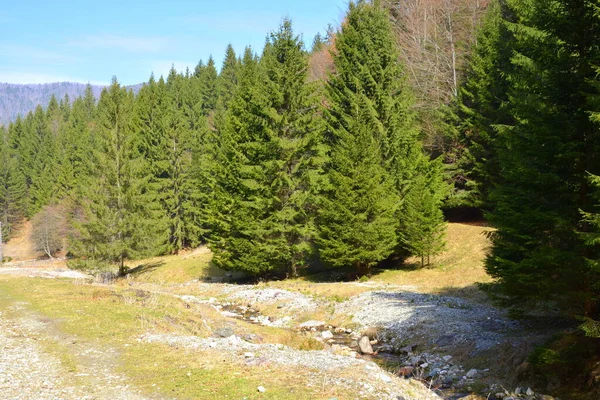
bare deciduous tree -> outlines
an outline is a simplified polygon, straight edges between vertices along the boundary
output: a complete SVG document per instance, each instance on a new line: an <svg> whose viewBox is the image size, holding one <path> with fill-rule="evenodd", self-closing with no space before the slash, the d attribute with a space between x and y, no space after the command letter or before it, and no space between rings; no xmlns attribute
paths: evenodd
<svg viewBox="0 0 600 400"><path fill-rule="evenodd" d="M448 104L457 94L462 72L468 57L469 51L474 43L480 20L489 0L387 0L386 4L394 21L402 57L407 70L407 75L417 97L417 106L424 117L423 125L426 136L425 146L433 153L443 151L441 141L435 130L435 113L441 105Z"/></svg>
<svg viewBox="0 0 600 400"><path fill-rule="evenodd" d="M65 239L67 234L67 230L66 211L64 206L60 205L49 205L42 208L32 219L32 240L37 251L43 251L48 257L52 258L58 252L64 248Z"/></svg>

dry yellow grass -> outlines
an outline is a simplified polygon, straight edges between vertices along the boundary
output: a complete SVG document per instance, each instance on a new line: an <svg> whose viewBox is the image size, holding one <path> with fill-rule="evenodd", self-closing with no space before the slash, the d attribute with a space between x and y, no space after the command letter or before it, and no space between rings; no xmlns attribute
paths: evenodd
<svg viewBox="0 0 600 400"><path fill-rule="evenodd" d="M410 270L389 270L382 273L373 278L374 281L394 284L416 286L420 291L435 292L448 289L455 289L460 290L481 282L489 282L492 278L484 271L484 262L490 243L486 233L494 229L486 226L454 223L448 224L446 250L438 256L432 257L432 263L429 267ZM409 264L418 265L418 259L409 260Z"/></svg>
<svg viewBox="0 0 600 400"><path fill-rule="evenodd" d="M32 260L43 255L39 252L35 251L31 237L32 226L30 221L24 221L17 232L13 236L9 242L4 245L4 257L9 257L14 261Z"/></svg>
<svg viewBox="0 0 600 400"><path fill-rule="evenodd" d="M289 290L332 301L343 301L351 297L373 289L373 285L393 285L410 286L419 291L433 293L451 292L455 294L469 296L479 296L479 291L475 288L476 284L492 281L484 268L484 261L490 244L486 234L494 228L473 224L448 223L446 239L447 243L445 251L438 256L432 257L430 267L420 268L418 259L409 259L405 268L377 271L368 283L348 282L315 283L312 276L289 280L268 282L257 287L269 287ZM210 263L212 255L208 249L201 248L194 251L175 256L160 257L137 262L131 266L137 266L132 275L135 281L160 285L182 283L205 277L221 278L226 272L215 267ZM181 291L192 294L195 290L185 287ZM213 295L218 296L220 289L216 287ZM207 297L206 288L202 288L203 295Z"/></svg>
<svg viewBox="0 0 600 400"><path fill-rule="evenodd" d="M131 268L130 277L139 282L156 283L183 283L209 276L222 276L225 272L211 265L212 253L207 248L202 247L193 251L171 256L156 257L144 260L132 261L127 264Z"/></svg>

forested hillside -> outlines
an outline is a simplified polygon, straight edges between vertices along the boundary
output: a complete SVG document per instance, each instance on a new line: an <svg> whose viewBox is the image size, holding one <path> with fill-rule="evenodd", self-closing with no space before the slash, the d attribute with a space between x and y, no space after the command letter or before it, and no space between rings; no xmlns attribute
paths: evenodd
<svg viewBox="0 0 600 400"><path fill-rule="evenodd" d="M58 82L56 83L32 84L18 84L0 83L0 125L7 125L11 122L14 122L19 115L23 116L32 111L39 105L46 108L53 96L59 99L64 99L66 95L71 101L78 97L83 96L86 88L86 84L70 82ZM92 91L95 97L98 98L102 90L103 86L91 85ZM135 85L131 87L137 91L140 85Z"/></svg>
<svg viewBox="0 0 600 400"><path fill-rule="evenodd" d="M597 1L496 0L489 2L443 1L393 2L376 0L351 3L342 24L307 46L287 18L268 37L260 55L251 46L238 55L230 45L219 70L211 57L184 74L173 69L166 78L151 76L138 93L119 84L116 77L97 99L90 85L79 98L55 98L5 127L0 150L0 208L5 239L26 219L32 220L41 249L50 256L65 250L78 268L115 268L121 276L127 274L126 260L173 253L205 243L213 251L215 266L262 278L295 277L317 269L340 269L354 277L368 276L374 267L400 267L410 255L419 259L422 268L444 248L445 216L485 218L495 229L489 233L493 245L485 265L495 282L488 287L493 297L521 314L529 308L558 315L570 328L563 338L531 356L535 371L548 379L557 374L587 388L599 383L600 289L600 15Z"/></svg>

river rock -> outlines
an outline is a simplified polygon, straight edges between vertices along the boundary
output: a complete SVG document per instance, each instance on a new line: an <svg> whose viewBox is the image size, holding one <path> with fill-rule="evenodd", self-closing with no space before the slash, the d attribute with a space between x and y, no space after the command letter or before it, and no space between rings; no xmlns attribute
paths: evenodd
<svg viewBox="0 0 600 400"><path fill-rule="evenodd" d="M327 330L326 330L321 333L322 338L326 340L331 339L332 339L334 335L333 335L331 331Z"/></svg>
<svg viewBox="0 0 600 400"><path fill-rule="evenodd" d="M477 374L478 373L477 369L471 369L466 373L466 377L469 378L474 378Z"/></svg>
<svg viewBox="0 0 600 400"><path fill-rule="evenodd" d="M364 336L359 340L358 345L359 349L362 354L366 354L369 355L373 354L373 349L370 343L369 337L368 336Z"/></svg>
<svg viewBox="0 0 600 400"><path fill-rule="evenodd" d="M213 332L219 337L226 338L232 336L234 333L233 329L229 327L222 327L224 328L219 328Z"/></svg>

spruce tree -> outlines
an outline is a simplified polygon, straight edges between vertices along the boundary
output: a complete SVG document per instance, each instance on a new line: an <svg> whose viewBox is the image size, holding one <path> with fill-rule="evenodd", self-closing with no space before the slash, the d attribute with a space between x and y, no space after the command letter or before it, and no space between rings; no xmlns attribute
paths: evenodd
<svg viewBox="0 0 600 400"><path fill-rule="evenodd" d="M7 131L0 127L2 135L0 143L0 216L2 223L2 232L4 241L8 241L13 233L20 225L25 216L26 208L26 195L27 195L25 178L22 173L19 167L17 158L15 157L13 149L11 149Z"/></svg>
<svg viewBox="0 0 600 400"><path fill-rule="evenodd" d="M218 75L213 58L211 56L199 77L199 88L202 98L202 106L203 114L207 116L216 109L218 94Z"/></svg>
<svg viewBox="0 0 600 400"><path fill-rule="evenodd" d="M149 178L145 162L139 153L139 140L136 134L136 116L134 112L133 93L120 86L114 77L111 86L103 91L97 108L98 120L98 147L94 153L95 171L89 185L83 186L80 201L83 217L78 226L78 237L75 244L78 254L89 258L117 264L121 275L125 273L125 260L156 252L157 222L151 206L156 203L148 189Z"/></svg>
<svg viewBox="0 0 600 400"><path fill-rule="evenodd" d="M401 201L407 194L419 170L427 170L428 161L424 156L418 138L419 133L412 105L412 98L406 83L391 25L387 13L378 1L372 2L361 1L351 4L341 31L336 37L333 55L335 71L327 85L327 109L326 116L329 126L327 135L332 154L335 153L339 138L365 128L355 119L368 117L371 121L365 121L380 149L380 164L393 183L394 206L396 222L395 237L400 237L403 231L412 221L406 220L408 203ZM382 251L377 253L378 259L369 261L368 265L390 256L400 257L406 255L409 246L403 241L398 241L394 249L384 256L388 241L382 241ZM357 108L364 107L364 111Z"/></svg>
<svg viewBox="0 0 600 400"><path fill-rule="evenodd" d="M142 140L142 152L152 173L151 187L162 210L162 220L166 229L164 238L167 252L177 253L181 249L198 244L200 239L198 220L194 218L198 204L192 204L192 194L198 190L191 176L192 148L194 141L184 113L183 100L190 79L175 73L171 73L167 85L161 78L157 84L152 77L147 85L141 90L137 99L137 112L141 120L139 127Z"/></svg>
<svg viewBox="0 0 600 400"><path fill-rule="evenodd" d="M319 110L318 85L308 83L308 56L303 48L303 43L299 37L294 34L291 20L285 19L277 32L271 33L261 61L267 77L264 88L267 92L269 105L268 123L273 135L270 139L274 144L275 159L262 162L268 174L267 183L273 199L271 214L268 218L270 233L266 236L273 241L272 254L285 254L284 269L290 276L297 276L299 268L305 266L312 249L312 243L316 233L314 223L314 205L316 191L325 157L325 151L321 138L323 128L318 114Z"/></svg>
<svg viewBox="0 0 600 400"><path fill-rule="evenodd" d="M593 204L587 173L599 175L600 136L596 125L589 115L599 109L594 99L598 99L597 72L594 64L600 57L600 25L594 1L571 1L555 2L551 8L542 0L513 0L508 3L516 21L506 23L515 38L512 48L512 70L508 72L510 112L515 123L500 130L496 142L500 174L496 187L491 194L494 207L488 218L498 229L492 237L493 249L487 260L487 271L498 280L506 293L521 299L556 299L567 310L597 319L599 311L596 288L596 275L585 260L597 250L584 245L578 230L589 230L588 226L580 225L580 211L591 212Z"/></svg>
<svg viewBox="0 0 600 400"><path fill-rule="evenodd" d="M225 55L217 81L217 93L218 91L217 109L221 108L226 109L229 102L235 93L238 83L238 77L240 66L240 61L237 57L235 52L231 44L229 44L226 49Z"/></svg>
<svg viewBox="0 0 600 400"><path fill-rule="evenodd" d="M31 217L52 199L56 193L56 187L55 182L57 174L56 150L57 142L44 111L38 106L32 116L26 120L28 126L22 141L18 144L23 155L23 171L29 184L29 203L28 216ZM49 108L49 111L58 110L58 105L54 108ZM53 127L55 130L59 127Z"/></svg>
<svg viewBox="0 0 600 400"><path fill-rule="evenodd" d="M382 163L381 145L377 137L373 136L373 130L378 122L371 112L368 98L364 95L348 98L354 103L355 114L346 114L345 126L334 131L329 143L331 147L330 160L326 166L326 185L321 193L318 222L319 234L318 242L321 260L336 267L351 266L356 274L360 276L368 274L372 266L385 259L392 253L398 242L396 214L399 205L394 180Z"/></svg>
<svg viewBox="0 0 600 400"><path fill-rule="evenodd" d="M217 232L211 239L216 262L225 267L244 270L256 274L274 272L295 275L306 262L314 235L312 211L313 185L322 163L323 153L320 143L318 119L313 118L318 102L307 82L307 57L300 39L293 33L291 21L285 19L279 30L269 36L262 58L258 64L250 50L246 51L240 76L240 85L230 105L226 120L226 126L220 138L218 161L222 166L215 194L216 210L214 226Z"/></svg>
<svg viewBox="0 0 600 400"><path fill-rule="evenodd" d="M447 112L447 138L449 150L445 153L447 174L453 190L445 203L445 208L490 208L488 193L498 178L499 171L495 147L498 127L512 124L512 119L508 111L508 73L512 68L511 61L513 37L504 18L512 20L511 13L504 0L494 0L488 7L471 54L464 83L460 86L457 97Z"/></svg>
<svg viewBox="0 0 600 400"><path fill-rule="evenodd" d="M429 265L431 257L441 252L445 246L444 238L446 225L441 207L447 194L448 186L443 180L441 160L437 159L435 162L423 164L411 183L411 187L403 200L405 213L403 217L403 228L400 232L400 241L412 254L420 258L422 266Z"/></svg>
<svg viewBox="0 0 600 400"><path fill-rule="evenodd" d="M248 270L250 273L259 274L269 271L271 266L266 257L266 253L260 251L261 238L255 236L257 229L256 214L260 212L265 206L258 204L257 193L258 185L248 175L257 169L249 165L249 161L245 154L245 147L251 149L253 136L259 137L263 129L261 122L253 113L259 110L266 114L265 100L261 98L258 83L263 81L257 58L250 48L245 48L239 76L239 87L230 104L215 155L217 162L217 177L214 192L210 199L209 215L212 233L209 238L209 244L214 253L213 261L217 266L230 269Z"/></svg>

